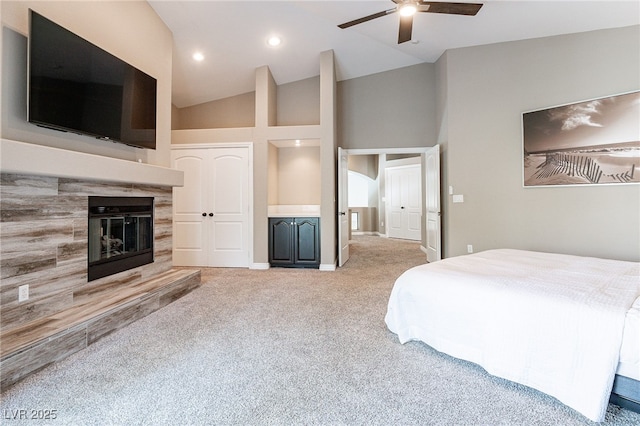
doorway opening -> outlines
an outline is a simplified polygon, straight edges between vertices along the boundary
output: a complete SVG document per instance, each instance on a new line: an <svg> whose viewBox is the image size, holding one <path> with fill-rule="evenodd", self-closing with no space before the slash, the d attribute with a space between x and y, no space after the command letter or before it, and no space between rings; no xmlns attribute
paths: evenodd
<svg viewBox="0 0 640 426"><path fill-rule="evenodd" d="M441 255L440 216L439 145L434 147L420 148L359 149L339 150L339 215L341 223L339 227L339 266L343 265L348 259L349 242L353 235L377 235L384 237L405 239L419 241L421 250L425 252L429 261L439 260ZM357 197L352 197L351 190L358 191ZM357 217L357 228L352 222ZM361 184L362 181L368 182L368 186ZM358 199L355 205L353 199Z"/></svg>

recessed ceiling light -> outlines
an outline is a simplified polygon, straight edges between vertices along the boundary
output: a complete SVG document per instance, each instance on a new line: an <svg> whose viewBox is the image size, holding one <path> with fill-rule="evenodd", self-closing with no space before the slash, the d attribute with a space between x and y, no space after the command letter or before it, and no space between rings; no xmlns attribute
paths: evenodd
<svg viewBox="0 0 640 426"><path fill-rule="evenodd" d="M275 47L281 44L281 39L277 36L273 36L269 38L267 42L269 46Z"/></svg>
<svg viewBox="0 0 640 426"><path fill-rule="evenodd" d="M193 54L192 57L194 60L199 62L204 60L204 56L201 52L197 52Z"/></svg>

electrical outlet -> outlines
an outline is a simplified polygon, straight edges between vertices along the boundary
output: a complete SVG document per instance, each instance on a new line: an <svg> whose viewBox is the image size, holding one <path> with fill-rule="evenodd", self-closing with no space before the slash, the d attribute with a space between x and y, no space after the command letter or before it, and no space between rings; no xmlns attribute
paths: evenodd
<svg viewBox="0 0 640 426"><path fill-rule="evenodd" d="M470 243L468 246L467 244L467 251L469 254L473 253L473 247Z"/></svg>
<svg viewBox="0 0 640 426"><path fill-rule="evenodd" d="M25 285L19 286L18 291L18 302L22 302L28 300L29 298L29 285L27 284Z"/></svg>

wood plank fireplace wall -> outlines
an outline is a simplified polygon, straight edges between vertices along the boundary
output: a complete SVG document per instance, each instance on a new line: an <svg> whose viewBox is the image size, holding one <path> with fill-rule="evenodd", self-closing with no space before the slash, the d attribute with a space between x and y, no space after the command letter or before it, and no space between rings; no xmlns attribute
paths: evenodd
<svg viewBox="0 0 640 426"><path fill-rule="evenodd" d="M172 268L172 186L115 182L90 180L8 173L2 173L0 188L0 208L1 212L0 237L2 242L0 250L1 304L0 324L2 328L11 328L59 312L72 306L74 302L97 292L112 291L119 285L143 281ZM88 199L89 195L112 196L139 196L155 198L154 241L154 263L106 277L87 283ZM18 286L29 284L29 300L18 303Z"/></svg>

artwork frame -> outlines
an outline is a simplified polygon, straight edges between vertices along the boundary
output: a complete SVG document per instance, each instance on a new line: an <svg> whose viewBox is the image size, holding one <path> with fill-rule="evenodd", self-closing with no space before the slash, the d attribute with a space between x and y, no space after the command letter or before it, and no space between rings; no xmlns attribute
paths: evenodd
<svg viewBox="0 0 640 426"><path fill-rule="evenodd" d="M627 185L640 184L640 90L534 110L522 112L522 180L524 188L541 187L607 185Z"/></svg>

